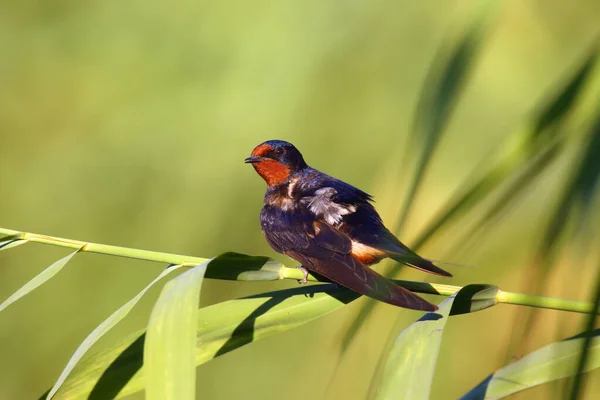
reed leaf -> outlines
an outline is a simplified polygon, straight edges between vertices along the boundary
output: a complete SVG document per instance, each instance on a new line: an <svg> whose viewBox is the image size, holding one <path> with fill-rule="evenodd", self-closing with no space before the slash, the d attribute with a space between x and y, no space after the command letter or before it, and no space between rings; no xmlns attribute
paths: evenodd
<svg viewBox="0 0 600 400"><path fill-rule="evenodd" d="M425 80L415 114L412 133L407 148L410 156L416 154L415 160L416 164L415 171L410 177L406 199L397 223L398 228L401 232L424 176L427 168L441 138L453 110L459 99L466 82L472 72L489 24L494 6L494 2L488 1L482 1L478 6L477 14L473 19L465 33L460 36L456 44L446 43L437 55Z"/></svg>
<svg viewBox="0 0 600 400"><path fill-rule="evenodd" d="M0 312L16 301L33 291L56 275L71 259L71 258L80 251L78 250L70 254L55 262L50 266L38 274L14 293L0 305ZM22 239L21 242L25 242Z"/></svg>
<svg viewBox="0 0 600 400"><path fill-rule="evenodd" d="M435 312L428 313L402 331L393 344L386 359L382 377L376 392L376 400L395 399L413 399L417 400L429 398L436 364L444 328L449 316L463 314L482 310L498 303L496 299L499 291L497 287L489 285L468 285L439 304L439 309Z"/></svg>
<svg viewBox="0 0 600 400"><path fill-rule="evenodd" d="M571 389L570 400L575 400L579 399L584 389L584 373L589 370L590 365L600 365L600 361L594 359L594 350L593 335L586 335L582 342L577 364L574 381ZM600 275L597 276L595 285L593 305L594 307L592 313L587 317L586 326L586 332L592 332L597 318L597 315L600 310Z"/></svg>
<svg viewBox="0 0 600 400"><path fill-rule="evenodd" d="M248 344L289 330L325 315L358 298L358 294L331 284L324 284L272 292L224 302L198 310L196 332L195 365L199 365ZM144 389L143 353L145 338L145 331L141 331L121 340L110 348L89 356L82 360L54 397L60 399L100 399L126 396Z"/></svg>
<svg viewBox="0 0 600 400"><path fill-rule="evenodd" d="M20 234L11 234L13 235L8 235L1 238L0 241L0 251L5 250L27 243L27 240L22 239Z"/></svg>
<svg viewBox="0 0 600 400"><path fill-rule="evenodd" d="M600 179L600 159L598 155L600 148L600 114L596 114L591 122L585 137L579 142L579 151L574 160L571 170L546 226L535 257L536 262L533 264L532 273L528 275L527 284L528 290L534 292L542 292L544 287L547 283L550 269L556 265L555 260L560 250L559 239L566 236L569 229L574 233L566 240L579 244L578 254L588 254L594 247L594 236L591 231L594 225L593 220L593 203ZM514 330L510 341L511 345L507 357L512 354L522 352L518 348L522 346L529 336L523 334L533 329L536 319L532 310L524 310L515 323L518 328ZM572 219L575 224L568 224Z"/></svg>
<svg viewBox="0 0 600 400"><path fill-rule="evenodd" d="M105 320L86 337L73 354L57 380L45 397L47 399L53 398L59 391L72 372L91 347L103 336L109 331L118 323L129 314L129 313L147 291L158 282L167 275L181 267L182 266L172 266L164 271L134 297L122 306ZM63 398L59 394L57 398Z"/></svg>
<svg viewBox="0 0 600 400"><path fill-rule="evenodd" d="M576 158L577 162L574 166L569 178L565 184L555 212L554 212L542 241L540 253L545 255L544 259L548 262L552 259L553 250L559 237L563 232L568 218L575 210L579 208L578 228L582 228L588 222L595 193L600 181L600 159L598 155L600 151L600 112L591 125L586 137L581 143L580 152Z"/></svg>
<svg viewBox="0 0 600 400"><path fill-rule="evenodd" d="M438 311L428 313L402 331L394 343L387 357L381 382L378 387L375 398L379 400L394 399L411 399L420 400L429 398L435 368L445 324L448 318L456 294L440 303Z"/></svg>
<svg viewBox="0 0 600 400"><path fill-rule="evenodd" d="M290 268L286 267L279 261L263 256L253 256L232 252L227 252L213 259L208 265L206 269L205 278L214 279L245 281L266 281L282 279L286 277L293 279L292 274L297 272L297 279L301 279L302 275L296 268ZM316 281L315 277L309 276L310 280Z"/></svg>
<svg viewBox="0 0 600 400"><path fill-rule="evenodd" d="M210 261L197 266L172 280L165 286L153 309L148 326L144 351L145 379L146 398L152 400L191 400L196 398L196 372L195 355L197 318L201 287L207 267Z"/></svg>
<svg viewBox="0 0 600 400"><path fill-rule="evenodd" d="M505 192L490 208L486 215L482 219L482 224L497 214L530 185L532 180L550 165L564 145L568 132L564 132L560 128L564 119L573 109L590 76L597 59L597 54L594 50L583 62L573 75L546 104L540 107L523 126L513 132L505 142L492 166L482 175L471 178L429 223L412 245L417 250L448 224L464 215L487 198L498 188L516 175L517 179L509 184Z"/></svg>
<svg viewBox="0 0 600 400"><path fill-rule="evenodd" d="M200 365L214 358L256 341L284 332L326 315L355 300L359 295L347 289L329 283L267 293L229 301L199 309L197 315L195 365ZM141 331L122 339L112 347L88 356L81 361L57 393L56 399L98 399L122 397L144 389L143 354L146 337L145 331ZM590 312L591 304L545 298L500 291L497 287L488 285L470 285L463 288L455 300L450 314L454 315L481 310L499 303L514 304L532 304L536 306L580 312ZM455 287L435 288L431 284L413 282L405 286L426 293L447 295L456 291Z"/></svg>
<svg viewBox="0 0 600 400"><path fill-rule="evenodd" d="M582 345L586 338L590 339L588 358L584 371L586 372L600 367L600 330L596 330L590 333L576 336L544 347L496 371L467 393L460 398L464 400L500 399L536 386L559 379L568 377L575 374Z"/></svg>

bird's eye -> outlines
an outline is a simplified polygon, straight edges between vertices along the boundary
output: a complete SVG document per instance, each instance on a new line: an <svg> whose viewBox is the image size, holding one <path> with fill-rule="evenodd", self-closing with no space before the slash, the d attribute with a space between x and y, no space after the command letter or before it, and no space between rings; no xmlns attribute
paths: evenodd
<svg viewBox="0 0 600 400"><path fill-rule="evenodd" d="M279 147L274 150L275 155L278 156L278 157L283 155L285 151L283 148Z"/></svg>

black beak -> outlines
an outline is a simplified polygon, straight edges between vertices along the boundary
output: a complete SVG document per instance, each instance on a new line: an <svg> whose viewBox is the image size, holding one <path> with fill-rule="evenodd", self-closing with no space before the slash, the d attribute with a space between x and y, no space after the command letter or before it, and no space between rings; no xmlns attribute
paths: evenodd
<svg viewBox="0 0 600 400"><path fill-rule="evenodd" d="M264 157L256 156L250 156L243 161L246 163L256 163L264 160Z"/></svg>

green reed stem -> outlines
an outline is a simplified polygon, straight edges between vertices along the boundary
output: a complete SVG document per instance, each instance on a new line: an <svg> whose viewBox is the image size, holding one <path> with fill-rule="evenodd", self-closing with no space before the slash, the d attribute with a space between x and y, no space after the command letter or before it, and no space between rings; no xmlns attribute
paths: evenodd
<svg viewBox="0 0 600 400"><path fill-rule="evenodd" d="M18 231L2 228L0 228L0 234L13 235L18 235L19 239L27 241L75 249L81 248L80 252L88 252L130 258L172 264L191 264L195 265L206 261L209 259L183 255L173 254L108 245L81 241L31 233Z"/></svg>
<svg viewBox="0 0 600 400"><path fill-rule="evenodd" d="M593 304L585 302L563 299L540 296L509 292L500 291L496 297L498 302L499 303L519 305L548 309L560 310L590 314L593 310Z"/></svg>
<svg viewBox="0 0 600 400"><path fill-rule="evenodd" d="M181 264L185 266L194 266L209 259L175 254L129 248L81 241L0 228L0 234L10 235L13 239L75 249L81 248L80 252L88 252L170 264ZM496 303L510 304L558 310L582 313L592 313L593 305L589 303L563 299L509 292L498 290L496 297ZM434 295L449 296L459 291L461 287L457 286L414 281L394 280L398 284L414 292ZM282 266L279 275L279 279L289 279L298 280L303 278L302 272L298 269ZM308 280L317 281L313 276L309 275Z"/></svg>

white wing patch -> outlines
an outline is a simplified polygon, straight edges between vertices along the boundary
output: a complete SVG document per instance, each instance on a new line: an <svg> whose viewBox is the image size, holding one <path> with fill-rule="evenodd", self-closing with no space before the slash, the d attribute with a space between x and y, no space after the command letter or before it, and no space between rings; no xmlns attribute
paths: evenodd
<svg viewBox="0 0 600 400"><path fill-rule="evenodd" d="M356 211L356 205L340 204L333 201L331 197L337 193L336 189L329 187L325 187L315 191L314 196L307 196L301 199L301 203L309 208L315 215L324 219L329 225L335 225L342 221L343 217Z"/></svg>

